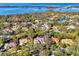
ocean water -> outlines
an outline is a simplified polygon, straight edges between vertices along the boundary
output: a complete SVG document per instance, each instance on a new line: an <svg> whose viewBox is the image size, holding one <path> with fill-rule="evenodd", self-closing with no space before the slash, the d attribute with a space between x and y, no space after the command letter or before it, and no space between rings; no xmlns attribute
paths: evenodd
<svg viewBox="0 0 79 59"><path fill-rule="evenodd" d="M8 15L19 14L32 13L37 13L35 12L39 13L44 12L48 10L47 8L39 8L41 9L37 8L0 8L0 15Z"/></svg>
<svg viewBox="0 0 79 59"><path fill-rule="evenodd" d="M79 8L73 7L74 8L70 8L64 7L66 8L62 7L61 8L57 8L53 10L55 11L62 12L79 12Z"/></svg>
<svg viewBox="0 0 79 59"><path fill-rule="evenodd" d="M61 12L79 12L79 8L74 7L70 8L72 7L68 8L70 6L79 6L79 3L0 3L0 11L0 15L9 15L18 14L31 13L36 13L34 12L38 13L41 12L45 12L49 10L49 8L43 8L45 7L37 8L39 7L35 8L36 7L30 8L15 8L17 7L13 8L7 8L9 7L5 8L1 8L3 6L49 6L56 7L56 6L60 8L54 8L50 10Z"/></svg>
<svg viewBox="0 0 79 59"><path fill-rule="evenodd" d="M0 6L79 6L79 3L0 3Z"/></svg>

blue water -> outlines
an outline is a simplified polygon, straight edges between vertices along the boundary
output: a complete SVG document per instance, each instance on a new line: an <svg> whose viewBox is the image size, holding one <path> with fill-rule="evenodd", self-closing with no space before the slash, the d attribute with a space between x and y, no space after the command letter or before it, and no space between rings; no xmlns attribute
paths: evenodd
<svg viewBox="0 0 79 59"><path fill-rule="evenodd" d="M0 6L79 6L79 3L0 3Z"/></svg>
<svg viewBox="0 0 79 59"><path fill-rule="evenodd" d="M0 6L63 6L58 8L52 9L50 10L61 12L79 12L79 8L66 8L69 6L79 6L79 3L0 3ZM19 14L30 13L34 13L37 12L35 13L45 12L49 10L48 8L0 8L0 15L8 15Z"/></svg>
<svg viewBox="0 0 79 59"><path fill-rule="evenodd" d="M54 9L54 11L63 12L79 12L79 8L68 8L60 7L62 8L58 8Z"/></svg>
<svg viewBox="0 0 79 59"><path fill-rule="evenodd" d="M48 10L47 8L39 8L41 9L37 8L0 8L0 15L6 15L19 14L30 13L34 13L38 12L39 13L44 12Z"/></svg>

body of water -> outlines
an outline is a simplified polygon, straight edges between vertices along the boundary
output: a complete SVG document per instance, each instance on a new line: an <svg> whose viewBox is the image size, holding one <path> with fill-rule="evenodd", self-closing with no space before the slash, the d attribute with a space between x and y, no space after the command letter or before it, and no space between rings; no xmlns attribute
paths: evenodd
<svg viewBox="0 0 79 59"><path fill-rule="evenodd" d="M0 15L10 15L15 14L19 14L32 13L39 13L44 12L48 10L47 8L39 8L41 9L37 8L0 8Z"/></svg>
<svg viewBox="0 0 79 59"><path fill-rule="evenodd" d="M0 4L0 7L2 7L2 6L49 6L49 7L58 7L58 8L52 8L51 10L53 10L53 11L58 11L58 12L79 12L79 8L76 8L76 7L69 7L69 6L79 6L79 3L2 3ZM38 8L38 7L37 8L16 8L16 7L15 8L8 8L8 7L7 8L0 8L0 15L13 15L13 14L35 13L36 12L36 13L39 13L39 12L45 12L49 10L49 8L44 8L44 7ZM69 8L68 7L69 7Z"/></svg>

